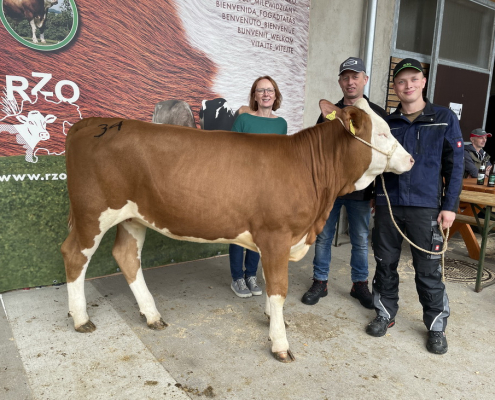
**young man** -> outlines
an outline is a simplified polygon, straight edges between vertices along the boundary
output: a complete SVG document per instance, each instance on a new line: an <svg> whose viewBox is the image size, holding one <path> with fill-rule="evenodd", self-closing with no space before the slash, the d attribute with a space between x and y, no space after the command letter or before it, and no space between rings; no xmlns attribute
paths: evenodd
<svg viewBox="0 0 495 400"><path fill-rule="evenodd" d="M452 225L458 205L463 175L463 141L457 117L448 109L431 103L422 95L426 82L421 64L416 59L405 59L396 65L393 74L393 88L400 100L397 110L386 118L392 133L399 142L415 159L415 165L409 172L399 175L388 173L384 174L386 188L392 207L393 219L410 240L421 248L431 251L442 251L443 240L439 227L448 228ZM373 300L377 316L365 329L369 335L379 337L385 335L387 328L394 326L398 307L399 276L397 270L401 251L402 237L394 225L387 205L381 181L377 179L375 225L372 236L374 254L377 264L372 286ZM426 347L431 353L444 354L448 349L445 330L450 312L449 303L442 277L440 255L430 255L411 246L416 287L423 310L423 320L429 332Z"/></svg>
<svg viewBox="0 0 495 400"><path fill-rule="evenodd" d="M301 299L304 304L313 305L317 303L321 297L325 297L328 293L327 286L331 257L331 247L336 228L336 224L339 219L341 207L345 206L348 215L350 240L352 246L350 263L351 267L351 279L353 284L350 295L358 299L365 308L374 308L368 286L368 246L369 224L371 210L370 203L372 196L373 183L369 187L337 198L324 228L322 232L316 238L313 278L313 284ZM341 108L352 105L359 99L364 97L369 103L371 108L384 119L386 113L382 108L373 103L363 94L364 88L368 81L363 61L359 58L350 57L340 65L339 78L339 83L344 96L336 105ZM324 116L320 115L317 124L325 121Z"/></svg>
<svg viewBox="0 0 495 400"><path fill-rule="evenodd" d="M491 169L491 164L489 161L490 156L483 149L487 141L487 138L492 136L492 134L487 132L480 128L471 131L470 137L471 145L466 146L464 151L465 169L464 177L471 177L476 178L482 161L487 159L486 170L485 172L487 176Z"/></svg>

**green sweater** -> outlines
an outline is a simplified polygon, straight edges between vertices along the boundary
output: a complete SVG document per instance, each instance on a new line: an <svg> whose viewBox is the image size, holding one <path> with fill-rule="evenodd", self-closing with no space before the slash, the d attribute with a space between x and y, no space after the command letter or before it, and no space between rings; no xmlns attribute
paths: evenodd
<svg viewBox="0 0 495 400"><path fill-rule="evenodd" d="M286 120L280 117L274 118L269 118L256 116L246 113L245 113L238 116L235 121L232 127L231 131L241 132L248 133L271 133L276 134L287 135L287 124Z"/></svg>

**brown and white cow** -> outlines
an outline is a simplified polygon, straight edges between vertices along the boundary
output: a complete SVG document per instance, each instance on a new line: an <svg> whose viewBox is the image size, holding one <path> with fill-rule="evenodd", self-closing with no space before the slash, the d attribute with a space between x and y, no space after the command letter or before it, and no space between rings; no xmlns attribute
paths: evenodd
<svg viewBox="0 0 495 400"><path fill-rule="evenodd" d="M38 43L36 35L36 28L40 28L40 39L42 43L46 43L44 36L44 32L45 28L48 9L58 3L58 0L5 0L3 1L5 15L15 19L27 19L32 29L32 39L33 43Z"/></svg>
<svg viewBox="0 0 495 400"><path fill-rule="evenodd" d="M225 131L204 131L180 126L160 125L131 120L90 118L78 122L69 131L66 142L67 181L70 201L70 233L62 246L68 282L69 311L78 332L91 332L96 328L88 317L84 289L84 278L89 263L105 232L113 226L118 225L113 254L136 298L141 313L146 316L148 326L159 330L166 326L144 281L140 259L147 226L173 239L198 242L234 243L260 253L266 286L266 313L270 319L269 335L272 342L272 352L279 361L288 362L292 360L283 320L283 306L288 290L288 260L301 260L324 226L336 197L367 186L382 171L400 173L410 170L414 161L392 136L386 123L371 110L365 100L342 110L323 99L320 105L324 116L335 110L342 121L334 120L304 130L292 136L247 134ZM358 141L349 132L351 120L356 136L392 156L388 157Z"/></svg>

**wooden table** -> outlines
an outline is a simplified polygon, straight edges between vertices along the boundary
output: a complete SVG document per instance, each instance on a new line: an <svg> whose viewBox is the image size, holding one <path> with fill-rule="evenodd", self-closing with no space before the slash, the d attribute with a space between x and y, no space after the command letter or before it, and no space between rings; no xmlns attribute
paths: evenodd
<svg viewBox="0 0 495 400"><path fill-rule="evenodd" d="M484 260L488 238L488 234L491 228L495 226L495 222L491 221L492 207L495 207L495 188L486 187L486 178L485 185L476 185L476 178L466 178L463 183L463 189L460 195L461 204L459 214L474 216L478 222L478 226L482 235L482 242L480 247L472 231L470 225L457 222L454 223L450 231L450 236L458 230L462 235L471 258L479 259L475 289L476 293L482 291L481 278L484 264ZM484 205L485 211L484 225L482 226L477 216L478 212L483 209ZM477 246L478 253L472 255L472 253Z"/></svg>
<svg viewBox="0 0 495 400"><path fill-rule="evenodd" d="M475 260L479 260L480 254L480 246L469 224L455 221L450 230L450 236L453 236L456 232L460 233L466 245L468 251L469 257ZM477 178L467 178L463 180L463 190L473 192L478 192L495 194L495 188L486 187L486 178L485 181L485 185L477 185ZM461 200L458 212L458 214L474 217L472 208L470 204Z"/></svg>

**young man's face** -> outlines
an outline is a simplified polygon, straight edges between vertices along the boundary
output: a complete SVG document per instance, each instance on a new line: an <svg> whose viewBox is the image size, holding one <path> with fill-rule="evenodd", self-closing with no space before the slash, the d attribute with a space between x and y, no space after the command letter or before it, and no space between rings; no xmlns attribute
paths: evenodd
<svg viewBox="0 0 495 400"><path fill-rule="evenodd" d="M339 84L346 99L358 99L363 97L364 89L365 86L368 81L368 77L366 76L364 72L357 72L349 70L345 70L339 77Z"/></svg>
<svg viewBox="0 0 495 400"><path fill-rule="evenodd" d="M485 146L487 140L487 136L485 135L486 136L475 137L471 137L470 139L475 149L479 151L481 149Z"/></svg>
<svg viewBox="0 0 495 400"><path fill-rule="evenodd" d="M421 71L411 68L406 68L398 73L394 80L393 88L402 103L411 104L419 103L423 101L422 93L426 83L426 79Z"/></svg>

